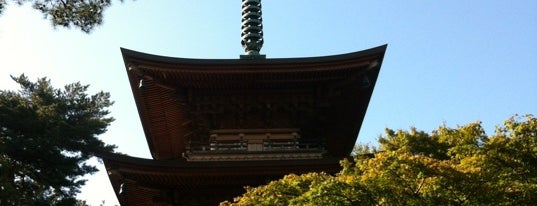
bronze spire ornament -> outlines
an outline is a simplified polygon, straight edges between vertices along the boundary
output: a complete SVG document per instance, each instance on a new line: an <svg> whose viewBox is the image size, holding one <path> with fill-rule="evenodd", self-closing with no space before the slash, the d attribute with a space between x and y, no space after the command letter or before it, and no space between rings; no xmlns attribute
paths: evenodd
<svg viewBox="0 0 537 206"><path fill-rule="evenodd" d="M261 5L261 0L242 0L242 21L241 30L242 28L241 37L241 44L245 51L245 55L241 55L241 58L248 58L246 59L264 57L264 55L260 55L260 51L262 47L264 42L263 35L263 31Z"/></svg>

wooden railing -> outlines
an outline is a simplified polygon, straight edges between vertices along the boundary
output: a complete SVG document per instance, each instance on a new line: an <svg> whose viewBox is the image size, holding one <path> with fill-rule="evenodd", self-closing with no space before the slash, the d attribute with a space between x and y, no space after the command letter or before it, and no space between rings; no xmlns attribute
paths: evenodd
<svg viewBox="0 0 537 206"><path fill-rule="evenodd" d="M316 151L322 149L320 143L312 141L307 142L293 141L265 141L261 143L249 143L245 141L239 141L233 142L229 141L225 142L219 142L215 141L209 142L203 142L191 141L186 149L190 152L198 153L199 152L205 153L218 152L284 152L284 151L288 152L297 151L297 152L304 151ZM256 148L252 148L256 146Z"/></svg>
<svg viewBox="0 0 537 206"><path fill-rule="evenodd" d="M323 150L319 142L301 138L299 134L299 129L291 128L275 128L271 129L228 129L212 130L210 136L209 141L205 142L190 141L188 146L187 151L193 153L226 152L290 152L295 151L299 152L310 151L316 151Z"/></svg>

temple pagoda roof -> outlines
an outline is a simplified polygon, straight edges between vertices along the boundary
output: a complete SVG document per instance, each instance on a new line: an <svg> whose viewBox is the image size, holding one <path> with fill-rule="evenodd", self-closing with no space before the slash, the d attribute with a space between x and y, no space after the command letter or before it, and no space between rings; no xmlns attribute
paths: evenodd
<svg viewBox="0 0 537 206"><path fill-rule="evenodd" d="M383 45L362 51L339 55L316 57L267 59L263 58L241 59L193 59L158 56L121 48L130 84L149 148L154 159L146 159L117 154L101 154L111 182L121 205L166 205L171 203L181 205L213 205L244 192L243 186L257 186L291 173L298 174L321 171L333 174L341 170L339 161L350 154L353 148L378 76L387 46ZM201 135L211 139L212 143L199 146L196 151L191 140L199 140ZM248 142L247 147L259 145L263 151L244 149L244 141ZM219 145L232 148L227 150L218 150ZM211 128L205 129L203 124L209 121ZM313 140L320 144L308 144ZM225 141L241 141L231 143Z"/></svg>
<svg viewBox="0 0 537 206"><path fill-rule="evenodd" d="M274 92L322 90L324 94L315 98L327 100L335 105L332 119L329 133L339 137L328 148L336 156L346 156L351 151L357 136L380 69L387 45L361 51L339 55L299 58L251 59L194 59L167 57L138 52L121 48L130 83L151 154L156 159L169 159L180 158L187 148L186 139L193 131L188 126L191 121L185 113L188 108L182 106L192 98L192 93L219 93L230 96L234 94L256 93L261 90ZM331 98L337 93L342 93L343 97Z"/></svg>

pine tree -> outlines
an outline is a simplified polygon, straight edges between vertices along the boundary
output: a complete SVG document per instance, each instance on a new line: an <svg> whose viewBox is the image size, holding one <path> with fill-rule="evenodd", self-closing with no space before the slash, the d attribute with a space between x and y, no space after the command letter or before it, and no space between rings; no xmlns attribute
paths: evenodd
<svg viewBox="0 0 537 206"><path fill-rule="evenodd" d="M26 76L22 75L18 77L12 77L22 88L18 91L0 91L0 205L73 205L77 204L76 195L85 181L81 176L97 172L97 167L87 164L87 160L104 152L112 152L116 146L106 144L96 137L104 133L108 125L113 121L113 117L108 117L109 111L106 109L114 103L109 100L109 93L101 92L91 95L86 94L88 86L77 83L66 85L64 89L54 89L48 79L42 78L35 82L30 82Z"/></svg>

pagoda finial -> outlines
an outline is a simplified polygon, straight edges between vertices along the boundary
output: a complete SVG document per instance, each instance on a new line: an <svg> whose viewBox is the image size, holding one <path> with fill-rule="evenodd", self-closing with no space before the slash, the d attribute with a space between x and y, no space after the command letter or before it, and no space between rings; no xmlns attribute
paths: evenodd
<svg viewBox="0 0 537 206"><path fill-rule="evenodd" d="M245 51L245 55L241 55L241 58L251 58L255 56L264 56L259 53L264 42L263 37L263 33L261 5L261 0L242 0L242 22L241 29L242 27L241 38L241 44Z"/></svg>

